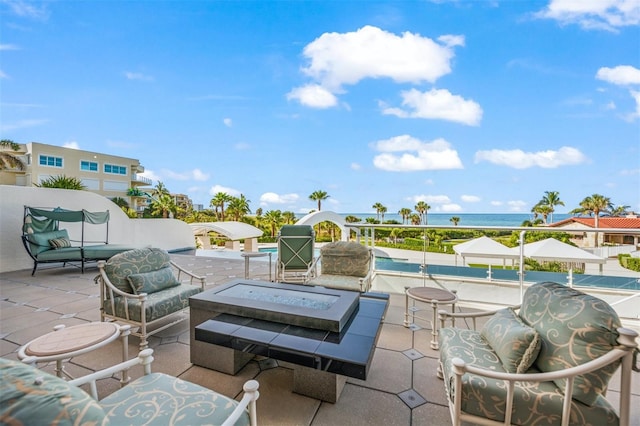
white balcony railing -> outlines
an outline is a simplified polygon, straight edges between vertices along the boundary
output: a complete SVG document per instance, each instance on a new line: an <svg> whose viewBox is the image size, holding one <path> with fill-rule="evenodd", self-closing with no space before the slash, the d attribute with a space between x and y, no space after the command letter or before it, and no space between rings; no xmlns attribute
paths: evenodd
<svg viewBox="0 0 640 426"><path fill-rule="evenodd" d="M139 175L135 173L133 173L131 179L135 182L141 182L147 185L152 185L152 181L151 179L144 176Z"/></svg>

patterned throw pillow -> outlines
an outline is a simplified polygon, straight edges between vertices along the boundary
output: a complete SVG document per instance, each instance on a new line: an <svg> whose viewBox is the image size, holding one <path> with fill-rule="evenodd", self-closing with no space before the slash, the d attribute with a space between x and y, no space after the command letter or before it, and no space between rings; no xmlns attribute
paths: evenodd
<svg viewBox="0 0 640 426"><path fill-rule="evenodd" d="M525 373L532 365L535 361L540 351L541 345L541 340L539 334L534 328L527 326L511 308L506 308L495 313L487 322L481 331L481 334L494 350L500 359L506 371L510 373Z"/></svg>
<svg viewBox="0 0 640 426"><path fill-rule="evenodd" d="M158 270L136 274L130 274L127 278L135 295L136 294L146 293L148 294L157 292L175 286L180 285L180 282L176 279L170 266L168 266Z"/></svg>
<svg viewBox="0 0 640 426"><path fill-rule="evenodd" d="M50 246L55 249L63 248L67 247L71 247L71 244L69 239L64 237L59 237L61 238L50 239L49 242Z"/></svg>

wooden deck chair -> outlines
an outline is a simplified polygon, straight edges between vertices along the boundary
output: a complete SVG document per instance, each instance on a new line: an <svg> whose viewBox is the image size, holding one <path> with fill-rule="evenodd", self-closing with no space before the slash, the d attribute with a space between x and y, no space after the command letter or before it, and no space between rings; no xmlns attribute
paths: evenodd
<svg viewBox="0 0 640 426"><path fill-rule="evenodd" d="M284 225L280 230L278 234L277 241L278 257L277 262L277 274L276 279L280 282L304 282L306 276L316 276L315 272L311 268L315 268L315 246L315 234L313 228L307 225Z"/></svg>

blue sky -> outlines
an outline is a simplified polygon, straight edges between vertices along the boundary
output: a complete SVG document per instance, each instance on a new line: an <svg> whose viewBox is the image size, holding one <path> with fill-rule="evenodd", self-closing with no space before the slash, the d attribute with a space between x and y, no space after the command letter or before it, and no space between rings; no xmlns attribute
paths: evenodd
<svg viewBox="0 0 640 426"><path fill-rule="evenodd" d="M557 214L577 208L582 199L595 193L609 197L614 204L640 211L640 2L636 0L554 1L424 1L56 1L38 2L0 1L0 137L22 143L32 141L140 159L148 177L207 206L214 193L245 194L253 211L278 209L303 213L317 207L308 195L319 189L330 195L321 209L345 213L368 213L378 201L391 213L425 200L433 213L490 213L529 212L546 191L558 191L566 206L557 206Z"/></svg>

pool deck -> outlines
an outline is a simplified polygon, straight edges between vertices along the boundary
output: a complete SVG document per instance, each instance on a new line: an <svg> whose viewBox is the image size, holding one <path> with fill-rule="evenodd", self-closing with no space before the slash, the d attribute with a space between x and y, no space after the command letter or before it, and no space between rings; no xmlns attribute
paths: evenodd
<svg viewBox="0 0 640 426"><path fill-rule="evenodd" d="M391 294L391 301L375 351L367 381L349 378L338 402L334 404L292 393L293 371L285 365L270 369L254 359L234 376L195 366L190 363L188 320L148 338L155 354L152 370L177 376L215 390L230 397L238 398L244 381L255 378L260 384L260 398L257 403L259 425L446 425L451 424L442 381L435 376L439 352L430 348L431 331L428 323L416 332L404 327L404 294ZM84 274L74 267L52 268L45 266L32 277L29 270L0 273L0 356L15 359L20 346L35 338L52 330L56 324L75 325L99 320L99 288L93 281L98 269L90 265ZM171 257L180 265L206 277L208 289L244 276L245 262L240 259L183 255L176 255ZM72 374L81 375L110 365L122 355L119 343L115 342L93 352L73 358L66 367ZM633 373L632 424L640 425L640 374ZM252 279L268 279L267 262L250 261L250 275ZM114 378L100 381L98 388L101 398L119 388L118 381ZM612 381L607 397L617 406L619 379L617 374ZM138 338L130 337L128 352L132 355L138 352ZM140 368L131 371L132 378L141 375ZM53 371L53 364L42 367L45 371Z"/></svg>

